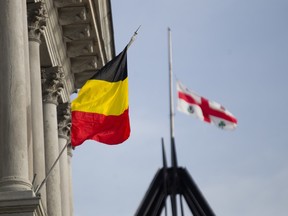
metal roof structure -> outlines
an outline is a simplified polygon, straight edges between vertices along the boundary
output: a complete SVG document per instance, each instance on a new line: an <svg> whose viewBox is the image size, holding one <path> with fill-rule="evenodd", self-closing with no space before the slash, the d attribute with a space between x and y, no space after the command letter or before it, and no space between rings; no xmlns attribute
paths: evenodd
<svg viewBox="0 0 288 216"><path fill-rule="evenodd" d="M135 216L160 216L164 208L165 212L165 216L167 216L167 210L166 199L170 196L171 204L171 211L173 216L177 216L178 211L177 209L177 205L179 202L177 202L177 194L180 198L180 208L181 216L184 216L183 200L183 196L193 216L213 216L215 215L213 211L210 207L208 203L205 199L200 190L189 173L185 168L179 167L178 168L176 151L174 138L171 139L171 162L172 166L168 168L166 158L163 138L162 141L163 167L157 171L154 178L151 183L139 207L136 212Z"/></svg>

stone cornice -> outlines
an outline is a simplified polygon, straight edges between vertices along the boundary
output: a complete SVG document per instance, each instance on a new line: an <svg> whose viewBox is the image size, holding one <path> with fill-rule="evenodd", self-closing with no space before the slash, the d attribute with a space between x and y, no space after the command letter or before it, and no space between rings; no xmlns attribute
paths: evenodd
<svg viewBox="0 0 288 216"><path fill-rule="evenodd" d="M47 12L44 5L45 5L41 0L40 2L32 3L28 3L27 5L28 25L28 32L29 40L36 41L40 43L41 42L40 37L44 30L46 26L47 16Z"/></svg>
<svg viewBox="0 0 288 216"><path fill-rule="evenodd" d="M65 102L69 101L70 94L75 91L74 84L74 78L71 72L71 68L69 59L67 59L66 46L63 39L61 26L59 26L56 8L53 5L53 0L41 0L45 2L45 8L48 14L47 24L43 34L48 51L50 60L52 66L61 65L63 71L65 75L65 79L63 81L64 88L61 92L61 101Z"/></svg>
<svg viewBox="0 0 288 216"><path fill-rule="evenodd" d="M79 75L81 80L82 80L81 74L84 73L84 80L86 72L94 71L99 69L111 59L115 56L114 40L110 0L105 0L101 1L95 0L42 0L48 13L47 25L44 31L45 45L47 47L48 55L45 66L49 66L62 65L65 76L65 78L63 83L64 89L61 94L62 101L65 102L70 101L70 96L76 89L82 87L79 84ZM81 68L79 63L88 62L88 68L84 64ZM77 79L76 77L75 73L77 73Z"/></svg>
<svg viewBox="0 0 288 216"><path fill-rule="evenodd" d="M58 100L60 95L63 90L63 80L64 74L62 70L62 67L56 66L57 67L43 68L41 70L42 87L43 101L45 103L53 103L57 105L58 105Z"/></svg>

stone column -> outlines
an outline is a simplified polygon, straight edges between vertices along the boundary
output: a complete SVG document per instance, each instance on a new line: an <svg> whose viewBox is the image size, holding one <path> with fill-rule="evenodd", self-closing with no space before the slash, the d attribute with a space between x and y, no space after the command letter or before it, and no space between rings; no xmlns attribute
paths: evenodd
<svg viewBox="0 0 288 216"><path fill-rule="evenodd" d="M43 2L37 2L28 4L28 21L29 43L30 76L31 80L31 97L33 102L31 105L32 112L33 114L32 118L33 138L33 160L34 172L36 175L34 186L40 185L42 181L45 177L45 157L44 144L43 113L42 96L41 79L40 56L40 51L39 47L41 42L40 37L46 25L46 19L47 17ZM40 192L43 204L46 209L46 185L43 186Z"/></svg>
<svg viewBox="0 0 288 216"><path fill-rule="evenodd" d="M71 143L70 143L67 148L68 162L68 170L69 174L68 172L69 182L68 180L70 199L70 216L74 216L73 194L72 185L72 160L73 152L72 154L73 147L72 149Z"/></svg>
<svg viewBox="0 0 288 216"><path fill-rule="evenodd" d="M4 0L0 0L0 24L1 28L0 41L0 57L1 61L0 66L0 97L1 101L0 106L0 143L1 161L0 165L1 167L0 191L17 191L30 190L31 185L28 179L28 161L27 138L27 125L26 82L25 73L26 75L25 58L25 31L23 19L27 20L23 12L23 4L18 1Z"/></svg>
<svg viewBox="0 0 288 216"><path fill-rule="evenodd" d="M26 70L25 68L26 75L25 73L26 81L26 94L27 114L27 135L28 155L28 169L29 171L28 176L30 181L32 182L33 178L33 147L32 126L32 120L31 99L31 95L30 74L29 58L28 37L28 31L25 31L24 40L24 47L25 65ZM23 17L27 17L27 10L26 1L22 1L22 5L23 5L22 9ZM27 22L27 20L23 19L23 25L24 29L28 29Z"/></svg>
<svg viewBox="0 0 288 216"><path fill-rule="evenodd" d="M70 105L69 103L62 103L57 106L58 125L58 136L59 150L60 152L65 148L65 150L61 156L60 159L60 165L61 187L61 198L62 216L70 216L70 194L69 189L70 191L69 184L69 170L67 152L66 144L70 141L71 116Z"/></svg>
<svg viewBox="0 0 288 216"><path fill-rule="evenodd" d="M61 67L50 67L42 70L42 79L43 105L44 127L45 153L45 158L46 174L48 173L53 164L57 158L59 154L58 138L57 117L57 111L58 99L63 88L62 78L63 74ZM61 194L60 179L60 175L59 162L53 169L46 183L47 195L47 211L49 216L58 216L62 215L61 206Z"/></svg>

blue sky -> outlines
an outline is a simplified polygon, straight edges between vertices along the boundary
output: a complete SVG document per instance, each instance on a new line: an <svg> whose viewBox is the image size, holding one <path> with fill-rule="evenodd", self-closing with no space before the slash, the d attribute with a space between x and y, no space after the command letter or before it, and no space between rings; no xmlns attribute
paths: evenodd
<svg viewBox="0 0 288 216"><path fill-rule="evenodd" d="M168 62L168 26L172 31L173 67L174 75L188 87L209 99L216 101L224 106L236 116L239 124L235 131L223 131L211 125L185 115L176 111L175 116L175 137L179 165L187 168L213 210L218 215L224 216L287 215L288 209L288 135L287 131L288 83L288 0L183 0L179 1L165 0L111 0L116 49L118 54L124 48L139 25L142 25L137 38L128 51L129 94L130 106L131 136L127 142L117 146L108 146L91 141L87 141L73 152L73 187L75 216L123 216L134 215L143 197L157 170L162 167L161 148L161 136L165 139L166 154L170 159L169 136ZM176 102L176 88L173 98Z"/></svg>

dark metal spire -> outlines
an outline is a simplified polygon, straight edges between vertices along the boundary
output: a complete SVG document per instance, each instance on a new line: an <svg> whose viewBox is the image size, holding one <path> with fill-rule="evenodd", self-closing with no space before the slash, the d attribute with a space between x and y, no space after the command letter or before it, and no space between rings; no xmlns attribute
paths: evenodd
<svg viewBox="0 0 288 216"><path fill-rule="evenodd" d="M165 149L164 143L164 139L163 138L161 139L162 145L162 150L163 166L163 174L164 184L163 182L164 186L164 192L166 198L168 194L167 191L167 179L168 175L167 170L167 163ZM165 216L167 216L167 210L166 199L164 200Z"/></svg>
<svg viewBox="0 0 288 216"><path fill-rule="evenodd" d="M186 169L181 167L178 167L177 163L176 150L174 140L174 138L171 147L171 152L172 166L167 168L167 164L163 138L162 140L162 145L163 167L157 171L142 201L135 214L135 216L160 216L165 207L165 216L167 216L166 200L170 195L171 203L171 211L173 216L177 216L177 195L180 195L180 202L181 216L185 215L184 214L182 199L183 196L185 200L189 209L194 216L216 216L194 181Z"/></svg>
<svg viewBox="0 0 288 216"><path fill-rule="evenodd" d="M177 216L177 200L176 198L178 185L179 183L178 175L177 171L178 165L177 159L176 150L175 144L174 137L171 137L171 156L172 174L172 178L171 185L172 183L170 190L171 188L171 196L170 194L172 212L172 216Z"/></svg>
<svg viewBox="0 0 288 216"><path fill-rule="evenodd" d="M163 165L164 168L167 168L167 163L165 149L164 143L164 139L162 137L161 139L162 147L162 151Z"/></svg>

